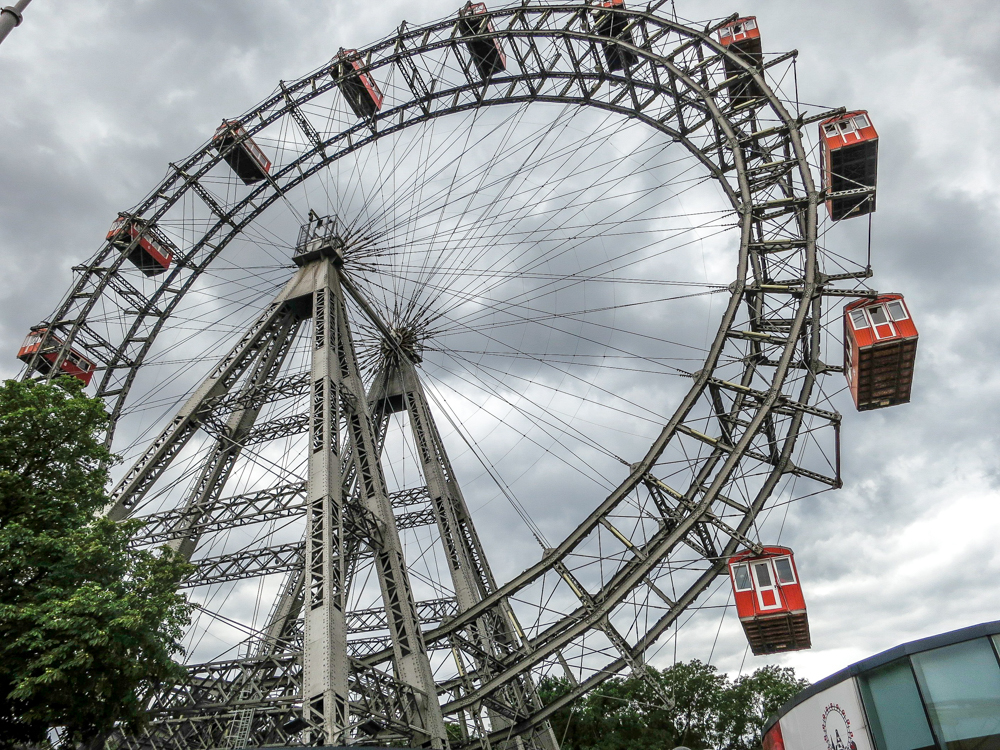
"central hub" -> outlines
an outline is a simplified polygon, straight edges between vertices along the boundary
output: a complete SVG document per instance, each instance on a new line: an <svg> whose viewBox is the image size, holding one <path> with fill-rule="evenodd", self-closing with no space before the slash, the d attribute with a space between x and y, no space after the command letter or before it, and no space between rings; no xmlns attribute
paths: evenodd
<svg viewBox="0 0 1000 750"><path fill-rule="evenodd" d="M405 325L391 329L392 340L383 340L381 345L383 358L390 361L397 360L402 356L415 363L420 363L422 359L423 347L423 337L417 327L412 325Z"/></svg>

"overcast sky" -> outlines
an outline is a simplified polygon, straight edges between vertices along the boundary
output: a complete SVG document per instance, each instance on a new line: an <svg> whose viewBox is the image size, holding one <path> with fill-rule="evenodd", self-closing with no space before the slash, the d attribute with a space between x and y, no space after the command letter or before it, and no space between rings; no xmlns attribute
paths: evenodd
<svg viewBox="0 0 1000 750"><path fill-rule="evenodd" d="M857 415L844 400L844 489L792 509L786 540L796 549L810 609L814 649L779 659L813 680L896 643L1000 617L1000 507L997 426L1000 419L997 228L1000 224L997 136L1000 94L1000 5L990 0L847 0L835 4L781 0L760 0L737 7L713 0L677 0L678 14L697 21L739 12L758 15L768 51L799 49L799 88L804 102L869 110L880 133L879 209L874 221L875 288L904 293L921 332L913 400L908 406ZM71 281L71 267L92 255L116 212L136 203L163 175L167 166L200 146L222 117L245 111L272 91L279 79L293 79L326 62L340 46L357 47L387 35L402 19L423 23L454 13L456 0L352 2L329 0L35 0L0 50L0 348L0 377L18 373L14 352L28 328L51 313ZM735 624L715 659L724 670L740 669L743 650ZM843 237L860 241L860 226L851 226ZM747 669L767 662L750 658Z"/></svg>

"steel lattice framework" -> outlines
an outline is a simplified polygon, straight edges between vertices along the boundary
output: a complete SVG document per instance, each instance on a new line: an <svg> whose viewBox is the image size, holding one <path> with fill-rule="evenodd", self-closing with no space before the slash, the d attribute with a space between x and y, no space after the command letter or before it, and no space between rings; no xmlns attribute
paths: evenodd
<svg viewBox="0 0 1000 750"><path fill-rule="evenodd" d="M441 118L498 106L556 104L597 109L639 124L684 149L723 193L740 240L721 322L678 405L647 449L566 537L514 578L499 583L490 568L424 387L419 355L400 325L374 303L370 277L352 267L352 237L301 264L118 481L108 515L119 520L139 513L148 521L137 543L171 545L195 562L196 572L181 585L196 588L279 573L285 575L263 631L255 631L233 658L189 665L188 680L150 696L153 723L144 737L118 738L123 747L206 748L269 744L383 742L479 747L512 742L555 748L547 718L622 669L641 670L647 652L718 579L729 557L743 547L759 548L754 526L781 481L792 476L824 487L840 487L839 461L824 470L796 460L796 447L805 431L835 446L841 415L819 405L819 378L842 369L822 360L825 298L873 294L853 287L869 270L824 274L817 248L818 209L823 199L813 180L802 128L843 110L794 117L770 84L769 71L794 59L794 53L772 57L760 68L720 46L714 34L724 21L698 30L658 13L659 3L645 10L601 9L582 4L528 4L490 11L493 29L480 36L498 40L507 55L506 69L483 80L455 18L417 27L402 25L395 34L359 52L365 71L377 81L395 80L374 118L316 121L316 103L339 98L340 72L333 62L280 89L238 120L252 139L285 132L282 152L268 178L241 190L219 189L224 156L210 143L183 161L130 213L165 231L180 206L195 205L200 213L167 274L138 283L128 275L127 253L109 243L77 270L76 282L48 324L48 343L61 338L60 360L75 347L98 360L97 395L105 399L115 424L123 414L153 346L223 251L266 213L336 162L381 140ZM267 444L300 436L307 473L258 489L226 495L226 484L238 462ZM447 561L448 596L415 600L400 533L434 527ZM421 464L421 486L389 490L380 462L389 418L405 412ZM302 523L302 539L265 538L219 554L198 554L211 535L277 521ZM184 502L149 513L142 504L168 481L174 461L198 442L202 452ZM567 595L574 605L522 626L518 611L537 589ZM383 604L352 609L348 594L363 569L373 570ZM566 674L571 688L544 707L534 687L540 674ZM376 364L362 367L355 341L361 325L382 343ZM305 410L262 420L266 406L280 399L299 399ZM623 32L611 40L596 27L596 13L612 13ZM301 340L310 342L305 369L289 373L290 353ZM639 627L622 612L656 603L656 618ZM635 58L621 70L609 70L608 48ZM598 555L602 574L590 577L581 559ZM672 454L685 456L685 471L666 470ZM628 504L642 504L643 521L629 522ZM445 674L436 653L452 658L458 667ZM668 573L684 580L669 589L662 583Z"/></svg>

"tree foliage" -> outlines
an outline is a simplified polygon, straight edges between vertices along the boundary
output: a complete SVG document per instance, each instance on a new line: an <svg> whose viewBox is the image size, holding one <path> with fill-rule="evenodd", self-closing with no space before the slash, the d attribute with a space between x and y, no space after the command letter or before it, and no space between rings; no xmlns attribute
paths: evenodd
<svg viewBox="0 0 1000 750"><path fill-rule="evenodd" d="M176 584L188 567L165 549L153 553L132 548L128 539L136 532L137 522L117 524L99 515L108 502L105 490L111 456L100 440L108 419L102 403L85 395L80 381L63 377L54 385L9 381L0 385L0 749L22 743L45 743L49 728L61 728L66 743L92 740L107 733L117 722L137 729L143 718L143 694L151 685L180 676L173 660L187 616L187 603L176 592Z"/></svg>
<svg viewBox="0 0 1000 750"><path fill-rule="evenodd" d="M792 669L767 666L733 681L710 665L694 660L662 670L647 668L648 674L672 700L672 705L665 705L648 681L638 675L609 679L600 688L558 711L552 719L553 729L564 750L659 750L681 746L719 750L760 750L764 723L777 708L809 684L796 678ZM540 698L547 705L570 691L572 685L564 678L548 678L539 685Z"/></svg>

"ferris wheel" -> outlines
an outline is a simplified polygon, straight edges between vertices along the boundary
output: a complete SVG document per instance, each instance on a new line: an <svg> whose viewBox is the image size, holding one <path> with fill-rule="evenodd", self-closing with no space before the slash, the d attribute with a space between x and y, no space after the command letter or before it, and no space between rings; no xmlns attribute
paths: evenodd
<svg viewBox="0 0 1000 750"><path fill-rule="evenodd" d="M874 211L874 130L863 112L805 110L780 90L796 55L764 55L755 19L732 16L697 28L659 10L608 2L521 5L498 9L469 3L448 20L400 29L368 48L350 49L221 126L197 152L176 164L142 202L121 214L52 317L36 328L21 351L26 378L68 373L87 382L113 415L107 441L123 459L108 515L146 519L137 544L169 545L191 560L195 572L182 583L196 609L185 643L188 679L150 695L151 726L143 736L118 738L124 748L207 748L297 744L558 747L547 718L623 669L637 672L668 641L716 631L734 593L754 592L763 615L743 622L755 653L809 646L804 605L792 613L780 586L799 584L790 551L778 546L782 514L798 498L840 486L839 416L830 399L842 389L840 300L851 297L859 310L881 299L864 285L871 267L818 245L822 210L838 220ZM567 692L545 706L537 682L546 675L566 678ZM865 390L875 407L908 400L909 382L894 393ZM848 145L865 145L849 168L830 167ZM811 148L804 133L814 122L835 133ZM912 368L916 329L899 357Z"/></svg>

